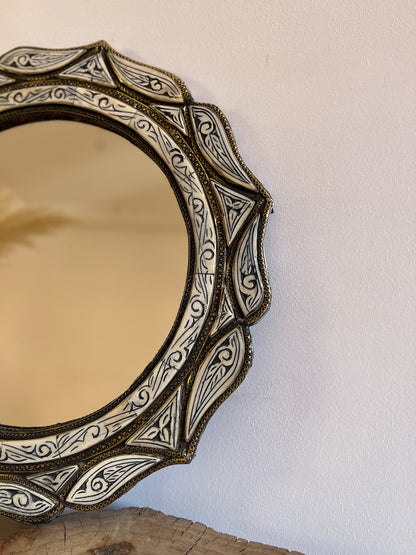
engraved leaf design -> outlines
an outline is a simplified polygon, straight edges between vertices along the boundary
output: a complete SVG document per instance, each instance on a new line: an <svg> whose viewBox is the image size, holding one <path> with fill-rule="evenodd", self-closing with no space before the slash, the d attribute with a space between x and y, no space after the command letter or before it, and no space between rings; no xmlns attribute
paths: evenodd
<svg viewBox="0 0 416 555"><path fill-rule="evenodd" d="M189 400L188 405L186 419L186 441L190 439L204 415L214 403L226 390L234 381L242 368L244 362L245 348L244 337L240 328L236 328L219 341L211 350L196 377Z"/></svg>
<svg viewBox="0 0 416 555"><path fill-rule="evenodd" d="M30 517L31 516L37 516L47 512L53 508L57 503L56 501L40 493L34 491L25 486L18 484L11 483L0 481L0 510L11 513Z"/></svg>
<svg viewBox="0 0 416 555"><path fill-rule="evenodd" d="M72 65L61 73L62 76L71 77L97 83L108 86L115 87L113 80L108 70L103 57L101 53L97 53L73 65Z"/></svg>
<svg viewBox="0 0 416 555"><path fill-rule="evenodd" d="M137 91L158 100L174 102L183 102L184 100L181 89L173 78L163 72L129 60L118 54L110 52L109 58L120 81Z"/></svg>
<svg viewBox="0 0 416 555"><path fill-rule="evenodd" d="M257 253L258 239L259 215L251 223L241 240L235 256L234 265L234 281L237 298L243 313L247 316L256 311L261 305L264 294L264 286L258 263Z"/></svg>
<svg viewBox="0 0 416 555"><path fill-rule="evenodd" d="M217 113L211 107L200 105L190 106L190 114L197 141L202 153L209 163L211 163L219 173L229 179L234 183L248 188L252 190L256 190L234 153L231 144L221 120Z"/></svg>
<svg viewBox="0 0 416 555"><path fill-rule="evenodd" d="M161 457L154 456L138 455L119 455L100 462L94 466L83 476L76 483L68 495L67 501L81 505L92 505L100 502L108 498L130 480L136 477L150 468L160 461Z"/></svg>
<svg viewBox="0 0 416 555"><path fill-rule="evenodd" d="M0 66L12 72L21 73L30 73L35 74L55 70L69 63L83 53L85 49L55 50L45 50L34 48L23 47L14 49L0 57Z"/></svg>

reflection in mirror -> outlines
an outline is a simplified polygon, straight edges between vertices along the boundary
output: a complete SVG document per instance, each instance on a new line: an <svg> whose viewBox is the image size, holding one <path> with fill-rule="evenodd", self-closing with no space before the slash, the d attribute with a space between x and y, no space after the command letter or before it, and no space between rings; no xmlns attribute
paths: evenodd
<svg viewBox="0 0 416 555"><path fill-rule="evenodd" d="M159 167L138 148L122 137L94 126L66 121L48 121L17 127L0 133L0 308L0 369L2 377L2 402L0 406L0 423L21 426L49 425L86 415L104 406L126 390L150 362L167 336L175 319L185 284L188 257L186 228L174 194L166 177Z"/></svg>

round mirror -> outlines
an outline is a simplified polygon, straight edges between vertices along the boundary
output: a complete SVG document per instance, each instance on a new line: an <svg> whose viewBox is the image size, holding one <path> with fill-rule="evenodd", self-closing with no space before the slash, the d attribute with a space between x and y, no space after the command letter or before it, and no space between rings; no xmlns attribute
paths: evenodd
<svg viewBox="0 0 416 555"><path fill-rule="evenodd" d="M43 426L78 418L99 409L127 390L153 358L168 335L176 316L184 288L188 261L186 227L173 191L164 173L149 157L123 137L92 125L68 121L43 121L13 128L0 133L2 161L0 168L0 364L2 383L1 424L24 426Z"/></svg>

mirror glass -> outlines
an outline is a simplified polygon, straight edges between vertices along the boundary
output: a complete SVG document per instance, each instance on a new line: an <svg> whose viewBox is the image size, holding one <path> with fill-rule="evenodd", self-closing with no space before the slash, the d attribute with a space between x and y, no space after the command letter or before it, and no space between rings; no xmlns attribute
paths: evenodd
<svg viewBox="0 0 416 555"><path fill-rule="evenodd" d="M186 228L173 191L165 175L155 162L130 142L116 134L94 126L71 121L45 121L16 127L0 133L0 368L2 380L1 424L21 426L37 426L54 424L83 416L103 407L128 388L152 359L165 340L174 322L184 289L188 260L188 242Z"/></svg>

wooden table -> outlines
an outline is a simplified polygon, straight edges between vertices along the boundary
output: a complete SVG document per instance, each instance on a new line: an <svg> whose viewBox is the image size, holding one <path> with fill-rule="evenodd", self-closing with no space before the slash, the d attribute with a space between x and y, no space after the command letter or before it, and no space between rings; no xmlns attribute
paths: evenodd
<svg viewBox="0 0 416 555"><path fill-rule="evenodd" d="M247 555L303 555L298 552L290 552L284 549L236 538L235 536L219 533L200 523L172 516L147 508L125 508L117 510L105 510L88 513L73 512L57 518L49 524L25 528L6 540L0 542L0 555L20 554L41 555L69 554L76 555L199 555L205 554L226 555L238 554Z"/></svg>

